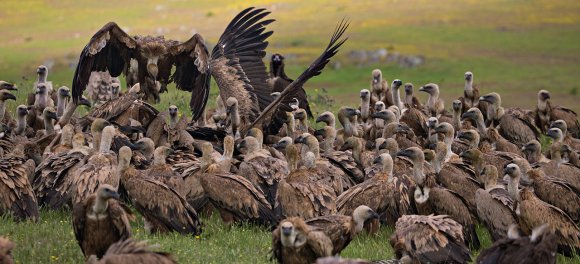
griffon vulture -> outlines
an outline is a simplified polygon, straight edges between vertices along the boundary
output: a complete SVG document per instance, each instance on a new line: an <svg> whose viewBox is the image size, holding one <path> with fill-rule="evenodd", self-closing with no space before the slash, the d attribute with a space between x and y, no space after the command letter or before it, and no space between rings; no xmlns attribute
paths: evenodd
<svg viewBox="0 0 580 264"><path fill-rule="evenodd" d="M112 244L99 261L94 254L88 259L87 264L124 264L129 263L152 264L176 264L177 262L172 257L170 253L154 251L147 245L145 241L136 241L130 238Z"/></svg>
<svg viewBox="0 0 580 264"><path fill-rule="evenodd" d="M291 217L280 222L279 226L272 232L272 250L273 256L279 263L292 264L313 263L318 258L332 255L333 244L329 237L321 230L312 226L307 225L304 220L298 217Z"/></svg>

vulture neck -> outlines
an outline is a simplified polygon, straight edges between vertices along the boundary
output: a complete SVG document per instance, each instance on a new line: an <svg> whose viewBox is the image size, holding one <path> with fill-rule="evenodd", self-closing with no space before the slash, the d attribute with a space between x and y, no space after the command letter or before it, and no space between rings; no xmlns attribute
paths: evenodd
<svg viewBox="0 0 580 264"><path fill-rule="evenodd" d="M466 104L468 102L470 103L466 106L469 108L473 107L474 103L475 104L474 100L473 87L473 78L469 80L466 80L465 82L464 91L467 96L465 99Z"/></svg>
<svg viewBox="0 0 580 264"><path fill-rule="evenodd" d="M6 111L6 102L4 100L0 100L0 121L3 121L4 119L4 118Z"/></svg>
<svg viewBox="0 0 580 264"><path fill-rule="evenodd" d="M471 162L474 168L476 179L478 179L479 181L480 173L482 171L484 164L484 162L483 157L477 156Z"/></svg>
<svg viewBox="0 0 580 264"><path fill-rule="evenodd" d="M291 117L288 117L288 120L286 124L286 132L287 136L293 137L294 135L296 125L295 124L295 120L293 116L289 116Z"/></svg>
<svg viewBox="0 0 580 264"><path fill-rule="evenodd" d="M159 166L161 165L165 165L166 163L166 155L154 155L153 165Z"/></svg>
<svg viewBox="0 0 580 264"><path fill-rule="evenodd" d="M317 159L320 158L320 147L317 141L313 140L307 140L307 144L309 149L309 151L313 153Z"/></svg>
<svg viewBox="0 0 580 264"><path fill-rule="evenodd" d="M332 132L334 133L327 133L326 137L325 138L322 142L321 145L325 154L328 155L332 154L334 151L334 144L336 137L336 131Z"/></svg>
<svg viewBox="0 0 580 264"><path fill-rule="evenodd" d="M67 104L66 107L64 114L62 116L59 121L59 125L62 127L70 122L70 120L76 109L77 105L74 101L73 99L72 101Z"/></svg>
<svg viewBox="0 0 580 264"><path fill-rule="evenodd" d="M330 126L334 128L336 128L336 121L334 116L332 115L331 115L328 122L328 126Z"/></svg>
<svg viewBox="0 0 580 264"><path fill-rule="evenodd" d="M444 140L446 147L445 158L445 162L447 162L450 160L454 153L452 151L453 133L452 131L449 131L445 133Z"/></svg>
<svg viewBox="0 0 580 264"><path fill-rule="evenodd" d="M543 113L546 112L547 108L548 100L543 100L540 98L538 98L537 107L539 111Z"/></svg>
<svg viewBox="0 0 580 264"><path fill-rule="evenodd" d="M47 105L47 94L44 94L40 93L35 96L35 106L40 106L41 109L45 108Z"/></svg>
<svg viewBox="0 0 580 264"><path fill-rule="evenodd" d="M364 227L364 220L362 219L355 219L358 217L354 216L353 215L351 222L351 226L354 227L354 234L359 234L357 233L361 232Z"/></svg>
<svg viewBox="0 0 580 264"><path fill-rule="evenodd" d="M234 138L238 138L240 137L239 133L239 129L241 121L238 108L237 105L235 106L233 106L232 113L230 117L231 119L231 123L232 135Z"/></svg>
<svg viewBox="0 0 580 264"><path fill-rule="evenodd" d="M433 133L433 129L434 130L432 127L428 127L429 138L428 138L430 143L437 143L439 140L439 135L437 133Z"/></svg>
<svg viewBox="0 0 580 264"><path fill-rule="evenodd" d="M366 98L361 98L361 118L363 122L366 122L367 118L368 120L370 109L370 97L364 97Z"/></svg>
<svg viewBox="0 0 580 264"><path fill-rule="evenodd" d="M49 117L45 116L44 115L43 120L45 129L45 133L46 135L51 134L54 132L54 126L51 119Z"/></svg>
<svg viewBox="0 0 580 264"><path fill-rule="evenodd" d="M452 125L456 131L453 132L455 132L459 131L461 127L461 109L454 109L453 112L452 121Z"/></svg>
<svg viewBox="0 0 580 264"><path fill-rule="evenodd" d="M358 144L354 144L352 152L353 160L354 158L355 162L362 165L362 148L360 143L356 143ZM356 140L358 140L357 138Z"/></svg>
<svg viewBox="0 0 580 264"><path fill-rule="evenodd" d="M103 135L101 132L101 138L99 152L102 153L106 153L110 151L111 146L113 138L113 135L109 135L105 134Z"/></svg>
<svg viewBox="0 0 580 264"><path fill-rule="evenodd" d="M299 119L297 125L296 123L297 127L296 130L297 130L301 133L306 133L308 132L308 128L309 126L308 122L306 118L302 119Z"/></svg>
<svg viewBox="0 0 580 264"><path fill-rule="evenodd" d="M439 97L439 91L436 89L432 89L434 90L430 92L429 95L427 102L427 106L430 108L434 108Z"/></svg>
<svg viewBox="0 0 580 264"><path fill-rule="evenodd" d="M169 126L172 129L174 129L178 121L177 118L177 114L173 115L170 115Z"/></svg>
<svg viewBox="0 0 580 264"><path fill-rule="evenodd" d="M108 201L107 199L103 199L97 196L97 197L95 200L95 202L92 208L93 212L97 215L101 215L102 214L107 210L108 206Z"/></svg>
<svg viewBox="0 0 580 264"><path fill-rule="evenodd" d="M432 164L436 173L438 174L441 171L443 162L444 162L446 156L439 153L435 152L435 156L433 160Z"/></svg>
<svg viewBox="0 0 580 264"><path fill-rule="evenodd" d="M15 131L17 135L23 135L25 131L26 127L26 115L18 115L17 119L16 120L17 126Z"/></svg>
<svg viewBox="0 0 580 264"><path fill-rule="evenodd" d="M520 200L519 193L519 189L518 191L520 178L519 171L518 174L514 177L510 177L510 179L508 182L508 186L507 188L509 193L513 200L519 202Z"/></svg>
<svg viewBox="0 0 580 264"><path fill-rule="evenodd" d="M415 181L417 185L422 185L424 181L425 176L423 170L423 161L419 160L414 160L412 161L413 165L413 176Z"/></svg>
<svg viewBox="0 0 580 264"><path fill-rule="evenodd" d="M405 99L405 103L410 107L414 106L413 105L413 93L411 92L407 93L406 92Z"/></svg>
<svg viewBox="0 0 580 264"><path fill-rule="evenodd" d="M552 144L552 145L550 148L551 160L557 163L558 164L564 162L562 158L561 153L559 149L561 145L562 144Z"/></svg>
<svg viewBox="0 0 580 264"><path fill-rule="evenodd" d="M60 117L64 114L67 103L66 97L60 95L58 96L57 107L57 117L61 118Z"/></svg>
<svg viewBox="0 0 580 264"><path fill-rule="evenodd" d="M37 83L45 83L47 80L47 72L43 72L45 73L39 73L38 76Z"/></svg>
<svg viewBox="0 0 580 264"><path fill-rule="evenodd" d="M478 130L481 136L487 136L487 128L483 119L483 117L482 115L478 115L477 117L476 124Z"/></svg>
<svg viewBox="0 0 580 264"><path fill-rule="evenodd" d="M401 102L399 89L394 87L392 87L392 90L393 104L399 108L399 113L403 110L403 106Z"/></svg>

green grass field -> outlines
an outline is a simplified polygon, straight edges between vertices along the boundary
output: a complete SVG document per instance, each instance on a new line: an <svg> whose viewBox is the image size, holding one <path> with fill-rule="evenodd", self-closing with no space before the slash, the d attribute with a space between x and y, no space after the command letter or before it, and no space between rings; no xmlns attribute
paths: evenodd
<svg viewBox="0 0 580 264"><path fill-rule="evenodd" d="M546 89L552 92L552 102L580 111L580 73L580 2L571 0L554 1L546 0L433 1L425 0L359 1L355 4L348 0L298 1L279 1L259 0L252 4L273 10L271 17L278 19L270 28L275 31L267 50L272 53L292 54L287 61L289 76L295 77L322 51L336 23L345 16L352 22L347 34L350 38L333 61L342 63L340 69L327 68L322 75L311 80L306 86L317 113L343 105L357 105L359 89L368 88L371 69L380 68L388 81L398 78L417 87L428 82L439 83L448 109L451 101L462 94L464 71L474 71L476 84L484 93L496 91L502 94L504 106L534 108L538 89ZM113 4L89 1L28 1L0 0L0 79L17 83L21 89L16 94L19 100L8 105L11 109L25 101L25 95L31 91L37 65L44 64L50 66L50 78L56 86L65 85L70 87L75 59L91 36L108 21L115 21L131 34L162 34L177 40L185 40L197 31L210 43L215 43L231 18L246 6L245 1L170 1L160 4L155 1L118 1ZM224 227L216 216L204 219L205 229L200 239L176 235L152 236L144 233L141 222L133 224L135 237L159 244L163 250L171 252L183 263L267 263L271 240L269 232L248 225ZM56 212L42 211L40 223L14 223L9 219L0 219L0 235L9 236L17 245L14 254L18 263L80 263L83 259L74 237L70 221L70 212ZM349 60L348 52L358 50L375 50L380 48L406 55L420 55L426 58L425 64L415 68L402 68L396 64L374 63L359 66ZM359 236L344 252L343 256L373 259L389 259L393 257L388 241L391 229L385 227L377 237ZM171 103L187 110L189 94L170 88L170 92L163 95L159 108L165 108ZM490 246L490 240L484 229L479 228L483 246ZM559 259L559 263L580 263L580 259ZM217 87L212 82L212 95L217 94ZM425 101L426 95L416 92Z"/></svg>

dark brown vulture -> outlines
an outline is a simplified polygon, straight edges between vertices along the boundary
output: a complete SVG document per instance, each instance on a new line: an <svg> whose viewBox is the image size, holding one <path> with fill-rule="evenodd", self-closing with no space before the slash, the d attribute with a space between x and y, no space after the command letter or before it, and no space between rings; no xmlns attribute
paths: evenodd
<svg viewBox="0 0 580 264"><path fill-rule="evenodd" d="M319 229L306 224L302 218L296 217L292 217L282 221L279 225L272 233L272 249L273 255L279 263L292 264L313 263L317 258L322 257L330 256L332 252L333 246L332 242L328 236Z"/></svg>
<svg viewBox="0 0 580 264"><path fill-rule="evenodd" d="M476 263L481 264L504 264L519 263L526 264L541 263L552 264L556 263L557 237L548 231L548 227L546 224L535 228L532 232L531 236L527 236L521 237L518 231L516 225L511 225L508 237L495 242L491 247L482 251L477 258Z"/></svg>
<svg viewBox="0 0 580 264"><path fill-rule="evenodd" d="M19 157L5 157L0 159L0 215L9 214L17 221L21 221L29 219L36 221L39 217L39 212L37 204L37 201L29 181L30 174L34 172L34 162L31 160L26 161L25 158Z"/></svg>
<svg viewBox="0 0 580 264"><path fill-rule="evenodd" d="M164 252L152 251L148 245L143 241L139 242L129 238L128 239L114 243L108 249L103 257L99 261L94 254L87 261L88 264L122 264L129 263L152 264L173 264L178 263L171 256L171 254Z"/></svg>
<svg viewBox="0 0 580 264"><path fill-rule="evenodd" d="M241 119L241 135L259 121L263 121L268 127L270 114L266 109L277 110L279 102L291 95L311 77L318 75L344 41L339 40L347 25L341 23L324 53L295 81L285 89L273 104L266 68L262 60L265 55L265 49L268 45L267 39L273 32L264 28L275 20L264 18L271 13L263 9L257 9L250 7L239 13L226 28L210 55L201 36L196 34L186 42L166 40L162 37L141 36L131 37L113 22L108 23L96 33L82 51L74 76L72 89L75 102L80 98L88 82L92 71L108 71L114 77L119 76L130 64L132 59L137 61L140 90L146 99L159 100L159 92L163 92L169 82L174 82L177 88L192 92L190 103L193 120L197 120L203 113L208 99L210 87L210 74L214 77L220 90L220 97L224 102L232 96L238 100ZM175 65L175 72L171 74L172 65ZM262 119L257 117L264 111ZM282 105L283 110L290 106Z"/></svg>
<svg viewBox="0 0 580 264"><path fill-rule="evenodd" d="M119 151L119 155L118 170L121 175L121 183L125 188L135 209L143 216L146 230L152 233L165 233L175 231L184 234L198 235L202 232L201 223L194 208L190 206L182 195L162 182L152 179L143 173L143 171L138 171L129 164L132 156L132 150L128 147L124 146Z"/></svg>
<svg viewBox="0 0 580 264"><path fill-rule="evenodd" d="M92 255L96 255L99 258L103 256L107 250L113 243L124 240L131 237L131 228L129 220L134 218L129 208L125 205L117 201L119 195L114 187L106 184L102 184L99 189L86 200L74 205L73 212L73 225L75 236L83 253L87 258Z"/></svg>
<svg viewBox="0 0 580 264"><path fill-rule="evenodd" d="M468 263L471 259L469 250L464 243L464 239L461 225L446 215L404 215L396 222L395 231L392 235L389 242L394 249L397 258L411 258L412 263Z"/></svg>
<svg viewBox="0 0 580 264"><path fill-rule="evenodd" d="M270 83L272 87L272 92L281 92L290 84L295 80L288 77L285 72L285 62L284 64L285 57L282 55L277 53L272 55L270 63ZM289 95L287 99L282 102L282 104L286 104L290 102L294 97L299 101L298 107L303 109L307 112L308 118L313 118L313 115L309 105L307 95L303 87L301 86L294 95Z"/></svg>

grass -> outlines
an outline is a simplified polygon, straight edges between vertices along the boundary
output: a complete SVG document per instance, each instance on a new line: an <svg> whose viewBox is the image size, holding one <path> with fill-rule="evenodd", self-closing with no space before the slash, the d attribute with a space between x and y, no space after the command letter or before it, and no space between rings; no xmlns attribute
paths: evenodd
<svg viewBox="0 0 580 264"><path fill-rule="evenodd" d="M349 39L333 61L343 65L339 69L327 68L322 75L311 80L306 87L316 112L335 110L341 105L358 105L358 91L369 87L371 69L380 68L387 80L398 79L420 85L431 82L439 83L448 109L451 101L462 94L464 71L474 71L476 84L483 93L496 91L502 94L504 106L534 108L538 89L551 91L553 103L567 106L578 112L580 107L578 64L580 60L580 5L578 1L524 0L454 1L409 0L361 1L354 6L349 0L287 1L258 0L252 4L273 10L271 16L277 20L269 28L275 31L267 51L288 55L288 76L295 77L322 51L337 21L346 16L352 23L347 32ZM56 87L71 84L75 60L91 36L108 21L115 21L130 34L164 34L169 38L184 40L197 31L210 43L215 43L230 19L247 5L242 1L171 1L161 4L154 0L116 2L113 6L90 1L76 1L58 2L5 0L0 2L0 30L3 36L0 46L0 79L17 83L21 89L17 92L18 102L9 101L8 110L24 102L35 78L35 68L42 63L50 66L50 78ZM206 227L200 239L176 235L153 236L145 234L141 222L134 223L135 237L159 244L162 249L173 253L181 263L263 263L268 261L270 234L265 230L247 225L225 228L216 216L203 219ZM40 223L14 223L9 219L0 219L0 235L6 235L16 242L15 257L19 263L80 263L83 258L74 238L70 221L70 212L43 211ZM395 64L379 63L358 65L350 61L348 53L355 50L374 50L381 48L407 55L423 55L426 63L416 68L403 68ZM377 237L359 236L343 253L344 258L389 259L393 257L388 241L391 229L385 227ZM162 95L159 110L175 103L181 109L187 109L189 93L176 91L171 84L168 93ZM485 248L491 244L488 234L481 227L477 229ZM218 91L213 81L210 108ZM580 259L560 259L559 263L579 263ZM422 101L426 100L425 94L416 92Z"/></svg>
<svg viewBox="0 0 580 264"><path fill-rule="evenodd" d="M271 237L270 232L262 228L246 224L226 226L222 223L217 213L209 217L203 216L204 230L200 237L185 236L174 233L163 235L150 235L144 231L141 218L132 223L133 237L140 240L148 240L150 244L157 244L160 250L171 252L179 263L270 263ZM84 258L75 239L72 227L70 211L55 211L41 210L41 220L37 223L14 223L11 219L4 217L0 226L0 234L8 237L17 245L13 252L16 263L82 263ZM393 227L382 227L379 233L375 237L364 234L358 235L340 255L345 258L360 258L373 260L390 259L394 258L394 253L388 242L389 237L393 231ZM479 225L477 232L483 248L489 247L491 243L491 238L485 229ZM578 263L579 258L569 259L559 256L558 263ZM472 250L473 261L479 252Z"/></svg>

